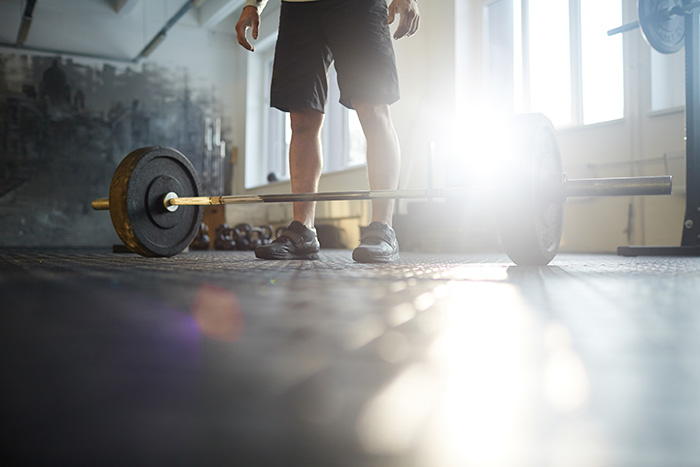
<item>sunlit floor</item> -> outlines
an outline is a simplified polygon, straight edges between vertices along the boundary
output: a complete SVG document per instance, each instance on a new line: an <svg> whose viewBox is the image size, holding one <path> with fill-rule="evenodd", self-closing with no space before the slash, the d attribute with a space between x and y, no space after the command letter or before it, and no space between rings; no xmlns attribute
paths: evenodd
<svg viewBox="0 0 700 467"><path fill-rule="evenodd" d="M185 253L169 259L149 259L102 250L0 250L0 280L3 452L22 464L71 465L402 466L440 467L493 466L700 466L700 258L624 258L613 256L559 255L548 268L516 268L502 255L440 255L403 253L400 264L364 265L352 263L349 251L323 250L320 262L255 261L251 253L209 252Z"/></svg>

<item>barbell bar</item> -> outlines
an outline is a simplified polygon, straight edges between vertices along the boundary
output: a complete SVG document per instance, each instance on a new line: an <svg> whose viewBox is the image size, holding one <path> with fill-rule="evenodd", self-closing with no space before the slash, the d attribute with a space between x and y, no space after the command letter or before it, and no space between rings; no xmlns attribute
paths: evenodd
<svg viewBox="0 0 700 467"><path fill-rule="evenodd" d="M498 180L490 185L436 189L347 191L311 193L267 194L220 196L202 196L198 174L188 159L176 149L161 147L148 147L135 150L123 159L112 178L109 197L92 201L93 210L109 210L116 233L132 252L151 257L172 256L184 250L194 238L201 222L203 206L209 205L386 199L411 199L467 197L495 198L496 217L502 246L509 258L518 265L544 265L549 263L558 251L563 223L563 204L567 198L579 197L665 195L672 192L672 180L669 176L570 179L562 172L558 142L552 123L542 113L515 116L508 127L509 149Z"/></svg>
<svg viewBox="0 0 700 467"><path fill-rule="evenodd" d="M439 189L416 189L347 191L304 193L234 195L218 196L180 197L174 192L170 192L163 196L163 207L174 213L172 207L264 203L312 202L329 201L346 201L380 199L421 199L467 197L479 191L479 187L459 187ZM563 179L561 186L550 187L552 197L564 199L578 197L604 197L654 195L666 195L672 192L672 176L647 176L641 177L592 178L584 179ZM92 209L97 210L109 210L109 198L92 200Z"/></svg>

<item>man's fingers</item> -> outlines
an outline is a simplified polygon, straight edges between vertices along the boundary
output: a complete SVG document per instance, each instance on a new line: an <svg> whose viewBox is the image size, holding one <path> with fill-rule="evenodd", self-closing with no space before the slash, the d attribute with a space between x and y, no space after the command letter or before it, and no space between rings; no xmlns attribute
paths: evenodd
<svg viewBox="0 0 700 467"><path fill-rule="evenodd" d="M250 51L254 51L254 49L247 39L246 34L246 32L248 28L248 26L241 26L240 29L237 25L236 29L237 31L237 35L238 43L246 49Z"/></svg>
<svg viewBox="0 0 700 467"><path fill-rule="evenodd" d="M415 24L416 18L414 14L410 13L403 13L401 17L398 28L395 32L394 37L395 39L399 39L405 36L415 33L417 29L417 25Z"/></svg>
<svg viewBox="0 0 700 467"><path fill-rule="evenodd" d="M420 16L416 10L408 9L400 12L400 21L396 31L395 30L394 37L395 39L399 39L403 37L408 37L414 34L418 30L419 24Z"/></svg>
<svg viewBox="0 0 700 467"><path fill-rule="evenodd" d="M249 51L254 52L254 48L244 37L243 41L239 40L239 44Z"/></svg>
<svg viewBox="0 0 700 467"><path fill-rule="evenodd" d="M387 24L391 24L394 22L396 13L394 4L393 3L389 6L388 15Z"/></svg>
<svg viewBox="0 0 700 467"><path fill-rule="evenodd" d="M408 36L410 36L416 33L419 28L420 20L420 16L415 16L412 22L411 28L409 29Z"/></svg>
<svg viewBox="0 0 700 467"><path fill-rule="evenodd" d="M260 18L257 10L253 7L245 7L243 10L235 28L237 33L237 39L239 44L247 50L254 51L254 47L249 43L247 36L247 31L252 28L252 38L257 41L260 24Z"/></svg>
<svg viewBox="0 0 700 467"><path fill-rule="evenodd" d="M403 20L402 20L394 34L394 39L399 39L403 37L407 34L408 30L408 26L405 24Z"/></svg>

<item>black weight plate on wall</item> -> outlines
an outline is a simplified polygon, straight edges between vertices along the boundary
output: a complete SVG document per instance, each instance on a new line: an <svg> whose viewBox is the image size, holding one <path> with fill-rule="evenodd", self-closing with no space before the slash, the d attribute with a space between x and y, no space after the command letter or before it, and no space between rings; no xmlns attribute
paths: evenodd
<svg viewBox="0 0 700 467"><path fill-rule="evenodd" d="M498 224L502 247L511 260L519 266L546 265L555 257L558 251L563 227L563 199L558 195L557 184L563 183L562 168L559 147L554 128L548 118L541 114L525 114L514 117L509 125L510 153L504 168L505 177L503 188L500 192Z"/></svg>
<svg viewBox="0 0 700 467"><path fill-rule="evenodd" d="M124 158L115 172L110 188L110 213L114 227L120 238L131 251L148 257L163 257L172 256L184 250L196 235L203 213L200 206L180 206L172 213L163 206L163 198L169 192L174 192L180 197L200 196L201 187L198 176L193 166L185 156L172 148L158 147L148 147L135 150Z"/></svg>
<svg viewBox="0 0 700 467"><path fill-rule="evenodd" d="M638 7L639 23L644 37L651 47L663 54L669 54L677 52L684 46L685 27L685 16L673 15L667 13L673 6L682 7L683 0L638 0Z"/></svg>

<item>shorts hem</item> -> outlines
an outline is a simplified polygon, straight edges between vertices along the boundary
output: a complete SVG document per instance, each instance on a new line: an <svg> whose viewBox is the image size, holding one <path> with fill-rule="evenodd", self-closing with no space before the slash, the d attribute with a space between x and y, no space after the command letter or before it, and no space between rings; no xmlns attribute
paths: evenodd
<svg viewBox="0 0 700 467"><path fill-rule="evenodd" d="M281 99L277 99L271 98L270 107L275 108L283 112L290 112L295 109L310 109L325 113L325 106L319 106L318 104L309 102L291 102Z"/></svg>
<svg viewBox="0 0 700 467"><path fill-rule="evenodd" d="M343 97L339 100L340 104L349 109L355 109L352 105L352 101L354 100L358 102L379 105L391 105L395 103L400 99L400 95L386 95L382 96L369 98L362 97L352 98L345 98Z"/></svg>

